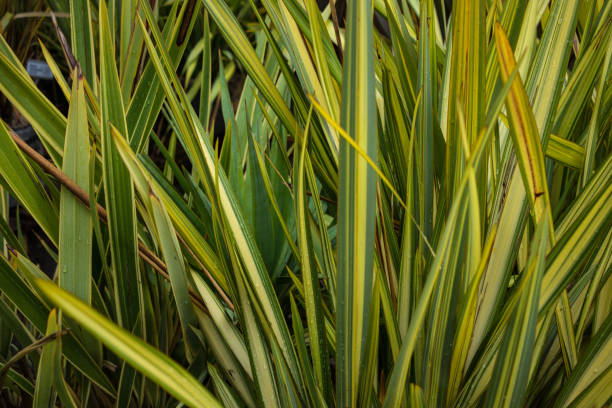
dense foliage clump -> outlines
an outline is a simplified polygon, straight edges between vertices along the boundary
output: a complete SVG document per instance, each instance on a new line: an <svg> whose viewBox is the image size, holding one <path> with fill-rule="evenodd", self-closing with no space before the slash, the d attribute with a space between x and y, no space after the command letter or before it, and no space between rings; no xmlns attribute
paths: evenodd
<svg viewBox="0 0 612 408"><path fill-rule="evenodd" d="M167 0L40 0L0 6L0 208L0 406L176 406L178 402L193 407L442 407L503 406L600 407L612 404L612 74L612 2L597 0L438 1L428 0ZM26 67L32 59L45 61L54 77L43 84ZM33 149L26 133L40 144Z"/></svg>

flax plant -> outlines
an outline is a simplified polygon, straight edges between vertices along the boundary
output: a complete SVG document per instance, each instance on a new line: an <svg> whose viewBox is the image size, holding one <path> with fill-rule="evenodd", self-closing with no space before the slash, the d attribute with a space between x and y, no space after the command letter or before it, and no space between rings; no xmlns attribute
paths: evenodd
<svg viewBox="0 0 612 408"><path fill-rule="evenodd" d="M0 124L0 245L0 400L33 406L348 407L602 407L612 404L612 2L597 0L458 0L451 3L428 0L248 0L173 0L159 3L141 0L53 0L45 10L69 16L58 26L52 53L42 37L38 44L70 108L65 114L36 87L5 36L0 36L0 93L30 124L46 149L42 156L24 143L4 119ZM40 239L58 266L46 274L35 264L10 199L38 225Z"/></svg>

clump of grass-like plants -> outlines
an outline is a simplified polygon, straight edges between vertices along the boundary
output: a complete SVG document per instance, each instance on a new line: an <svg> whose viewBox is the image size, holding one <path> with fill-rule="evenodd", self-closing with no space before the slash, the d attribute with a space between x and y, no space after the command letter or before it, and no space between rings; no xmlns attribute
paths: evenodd
<svg viewBox="0 0 612 408"><path fill-rule="evenodd" d="M139 0L48 0L39 18L62 12L55 34L40 36L39 47L70 107L66 115L38 89L21 62L26 51L0 36L0 93L36 132L46 151L41 156L18 137L6 116L0 124L0 245L0 405L75 406L308 407L602 407L612 402L612 120L612 2L592 0L512 1L457 0L449 4L430 0L260 0L175 0L154 2ZM38 238L58 266L43 272L32 259L32 235L22 230L24 216L36 223Z"/></svg>

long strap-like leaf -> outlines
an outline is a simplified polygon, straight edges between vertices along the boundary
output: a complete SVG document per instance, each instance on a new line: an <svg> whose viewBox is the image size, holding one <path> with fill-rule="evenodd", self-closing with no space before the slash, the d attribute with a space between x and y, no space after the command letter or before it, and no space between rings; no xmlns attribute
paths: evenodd
<svg viewBox="0 0 612 408"><path fill-rule="evenodd" d="M369 319L370 300L373 283L373 250L376 209L376 175L367 162L343 139L340 146L340 172L338 214L338 261L336 338L337 342L336 357L337 405L343 407L356 407L357 389L360 379L363 355L366 338L366 326ZM369 157L375 158L377 150L377 132L374 81L374 65L371 1L352 1L348 3L345 60L341 114L341 125Z"/></svg>

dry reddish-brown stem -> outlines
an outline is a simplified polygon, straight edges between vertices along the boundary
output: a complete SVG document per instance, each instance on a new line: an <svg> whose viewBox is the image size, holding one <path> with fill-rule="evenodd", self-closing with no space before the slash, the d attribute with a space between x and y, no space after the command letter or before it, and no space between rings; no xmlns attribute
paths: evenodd
<svg viewBox="0 0 612 408"><path fill-rule="evenodd" d="M43 169L51 175L66 188L86 206L90 207L90 199L89 194L85 191L50 162L33 149L16 134L11 131L11 136L19 148L29 157ZM138 245L139 254L143 260L152 266L154 270L167 280L170 280L165 263L139 240ZM208 271L198 262L213 284L215 288L223 299L227 302L229 307L234 309L233 305L222 289L212 277ZM194 304L203 311L206 311L205 305L200 297L191 289L189 289L190 296ZM107 223L107 211L98 203L96 203L96 208L98 215L103 222ZM176 234L189 252L193 254L180 235Z"/></svg>

